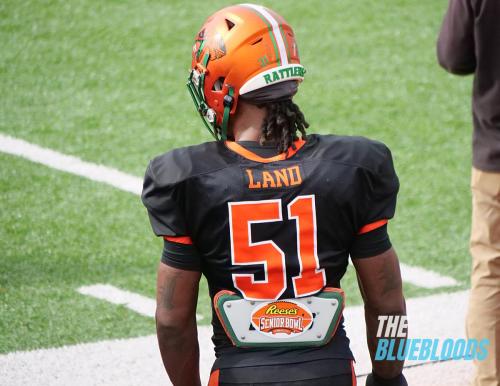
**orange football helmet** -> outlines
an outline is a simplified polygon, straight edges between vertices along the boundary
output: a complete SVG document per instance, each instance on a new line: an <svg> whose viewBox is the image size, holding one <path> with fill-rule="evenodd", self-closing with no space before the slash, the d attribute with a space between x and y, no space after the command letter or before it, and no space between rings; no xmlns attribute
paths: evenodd
<svg viewBox="0 0 500 386"><path fill-rule="evenodd" d="M251 4L240 4L219 10L208 18L198 33L193 47L191 69L187 85L196 107L208 129L217 140L226 140L229 118L236 110L239 95L284 81L293 80L302 81L306 70L301 66L297 46L292 28L279 14L263 6Z"/></svg>

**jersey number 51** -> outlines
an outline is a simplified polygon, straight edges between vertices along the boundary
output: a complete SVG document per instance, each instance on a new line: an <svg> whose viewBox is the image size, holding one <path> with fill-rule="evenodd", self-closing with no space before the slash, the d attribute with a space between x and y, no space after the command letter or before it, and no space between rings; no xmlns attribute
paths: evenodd
<svg viewBox="0 0 500 386"><path fill-rule="evenodd" d="M257 281L253 274L233 274L233 283L247 300L277 300L286 288L286 268L284 252L271 240L252 242L251 233L251 224L283 221L281 199L268 200L235 202L229 202L229 220L231 247L231 257L233 265L248 265L263 264L265 279ZM297 197L287 205L288 219L296 222L297 236L296 240L298 257L300 266L300 274L292 278L295 297L309 296L322 290L326 284L325 271L319 267L317 251L316 212L314 195L305 195Z"/></svg>

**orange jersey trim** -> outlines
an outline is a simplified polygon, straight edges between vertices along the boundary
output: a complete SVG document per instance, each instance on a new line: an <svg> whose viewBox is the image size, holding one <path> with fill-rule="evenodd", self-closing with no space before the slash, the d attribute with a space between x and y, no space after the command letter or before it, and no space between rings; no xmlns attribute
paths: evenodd
<svg viewBox="0 0 500 386"><path fill-rule="evenodd" d="M168 241L176 243L188 245L192 245L193 243L190 237L188 236L175 237L169 236L164 236L163 238Z"/></svg>
<svg viewBox="0 0 500 386"><path fill-rule="evenodd" d="M219 384L219 380L220 370L218 369L211 373L209 380L208 386L218 386Z"/></svg>
<svg viewBox="0 0 500 386"><path fill-rule="evenodd" d="M282 153L270 158L265 158L261 157L245 148L237 143L232 141L224 141L227 148L240 155L243 157L256 162L267 163L284 160L291 157L295 154L302 148L306 141L299 139L294 142L296 149L294 150L290 147L286 153Z"/></svg>
<svg viewBox="0 0 500 386"><path fill-rule="evenodd" d="M364 234L374 230L383 226L388 223L388 220L386 219L382 219L366 225L361 228L358 233L358 235Z"/></svg>
<svg viewBox="0 0 500 386"><path fill-rule="evenodd" d="M355 362L351 360L351 364L352 380L352 386L357 386L357 380L354 367L353 362Z"/></svg>

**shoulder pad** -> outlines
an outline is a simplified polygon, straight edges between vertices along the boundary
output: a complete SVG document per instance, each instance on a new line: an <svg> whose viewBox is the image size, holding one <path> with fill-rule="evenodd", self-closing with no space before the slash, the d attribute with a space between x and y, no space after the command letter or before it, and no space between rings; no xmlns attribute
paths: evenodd
<svg viewBox="0 0 500 386"><path fill-rule="evenodd" d="M346 136L322 135L318 137L319 143L318 150L322 153L322 157L343 163L348 164L366 169L376 174L383 172L388 167L392 170L392 157L389 148L381 142L358 136Z"/></svg>
<svg viewBox="0 0 500 386"><path fill-rule="evenodd" d="M229 161L225 158L220 156L222 143L218 142L207 142L203 144L175 149L156 157L150 162L149 169L155 177L157 183L161 185L166 185L175 184L183 181L190 177L211 172L229 166Z"/></svg>

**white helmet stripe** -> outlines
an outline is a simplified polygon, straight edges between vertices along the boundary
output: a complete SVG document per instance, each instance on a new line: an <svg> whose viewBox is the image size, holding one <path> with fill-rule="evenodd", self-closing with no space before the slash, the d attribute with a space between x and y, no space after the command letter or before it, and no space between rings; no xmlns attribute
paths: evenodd
<svg viewBox="0 0 500 386"><path fill-rule="evenodd" d="M258 5L247 3L249 4L242 4L243 6L247 6L253 9L257 12L261 14L263 18L265 18L271 25L273 34L277 43L280 56L281 64L283 66L288 64L288 60L287 53L284 40L280 30L279 25L275 18L268 12L266 8Z"/></svg>

